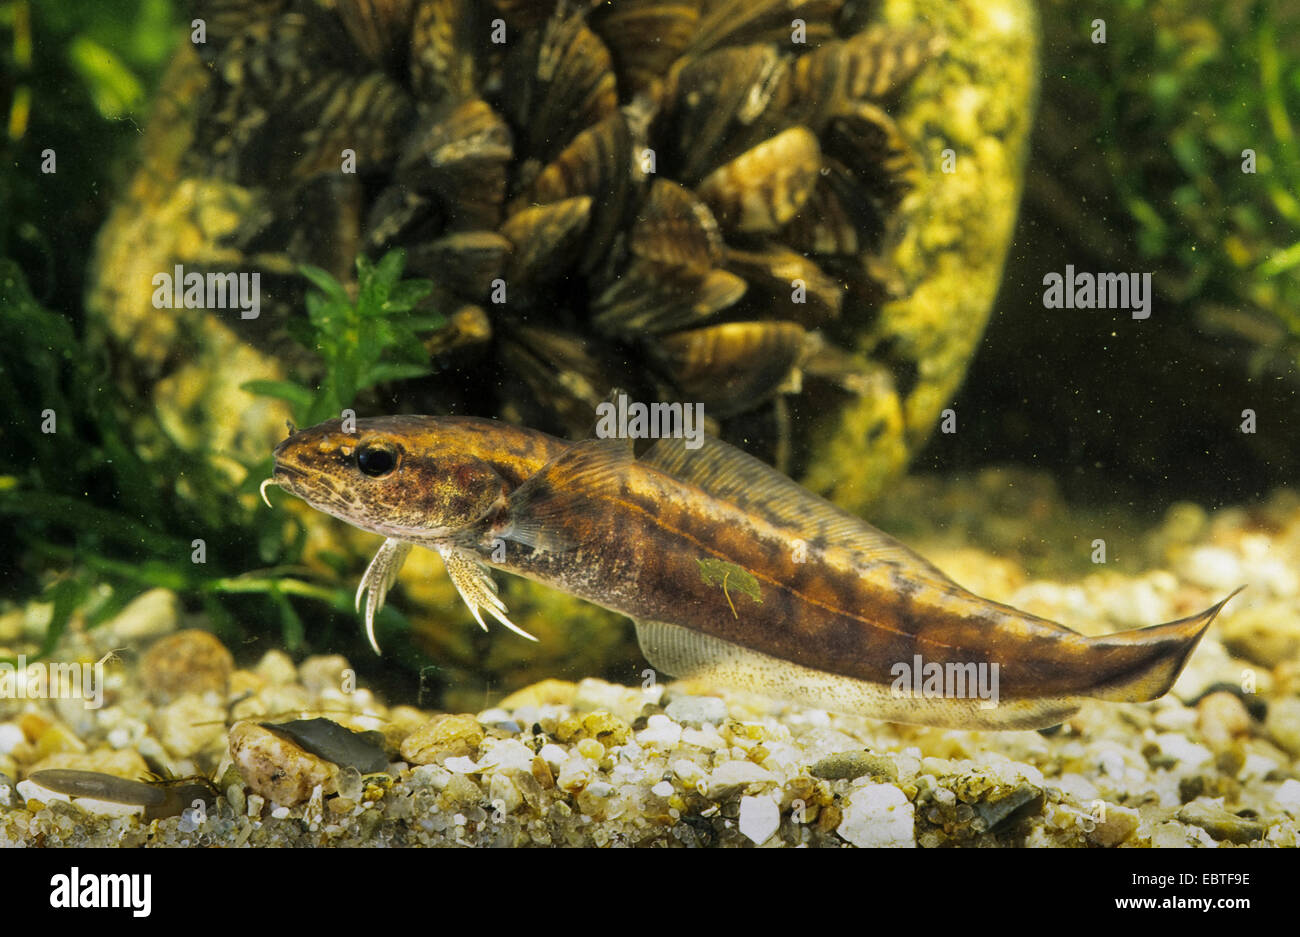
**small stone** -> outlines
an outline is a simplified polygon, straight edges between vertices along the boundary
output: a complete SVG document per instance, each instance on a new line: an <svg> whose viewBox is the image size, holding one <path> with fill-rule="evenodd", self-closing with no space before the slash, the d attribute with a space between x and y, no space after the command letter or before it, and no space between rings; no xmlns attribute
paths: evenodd
<svg viewBox="0 0 1300 937"><path fill-rule="evenodd" d="M234 668L234 662L230 653L213 634L205 631L189 629L161 639L149 648L141 660L140 677L148 693L155 701L166 702L185 693L224 692Z"/></svg>
<svg viewBox="0 0 1300 937"><path fill-rule="evenodd" d="M778 830L780 822L780 810L777 802L770 797L745 796L741 800L739 809L738 828L742 834L758 845L762 845Z"/></svg>
<svg viewBox="0 0 1300 937"><path fill-rule="evenodd" d="M1276 701L1270 706L1266 717L1265 726L1273 741L1293 757L1300 757L1300 698L1293 697Z"/></svg>
<svg viewBox="0 0 1300 937"><path fill-rule="evenodd" d="M1271 668L1300 656L1300 605L1293 599L1270 602L1242 609L1224 617L1220 627L1223 644L1235 655L1265 667Z"/></svg>
<svg viewBox="0 0 1300 937"><path fill-rule="evenodd" d="M594 761L598 761L605 755L604 746L599 742L594 739L587 738L579 742L577 746L578 753L584 757Z"/></svg>
<svg viewBox="0 0 1300 937"><path fill-rule="evenodd" d="M484 768L491 768L497 772L509 774L530 772L534 755L531 749L517 739L484 741L485 751L480 762Z"/></svg>
<svg viewBox="0 0 1300 937"><path fill-rule="evenodd" d="M223 707L206 702L201 696L186 694L155 713L153 722L155 731L165 748L175 757L188 758L221 743L224 737L226 714Z"/></svg>
<svg viewBox="0 0 1300 937"><path fill-rule="evenodd" d="M291 657L283 651L277 650L272 650L265 653L252 672L259 676L272 686L279 686L293 684L297 678L297 670Z"/></svg>
<svg viewBox="0 0 1300 937"><path fill-rule="evenodd" d="M658 746L664 748L670 748L674 746L680 741L682 734L682 727L663 714L656 714L649 717L646 728L636 735L638 743L643 746Z"/></svg>
<svg viewBox="0 0 1300 937"><path fill-rule="evenodd" d="M586 787L593 777L593 770L590 762L579 755L572 755L561 766L556 781L557 786L561 789L573 793L580 791Z"/></svg>
<svg viewBox="0 0 1300 937"><path fill-rule="evenodd" d="M1250 715L1238 697L1228 692L1217 692L1204 697L1197 706L1199 714L1199 728L1208 745L1217 752L1226 749L1236 738L1250 734L1252 722Z"/></svg>
<svg viewBox="0 0 1300 937"><path fill-rule="evenodd" d="M489 783L489 796L495 808L500 809L506 816L519 808L523 801L522 796L517 785L507 776L503 774L495 774Z"/></svg>
<svg viewBox="0 0 1300 937"><path fill-rule="evenodd" d="M471 757L477 754L478 748L485 736L484 730L475 717L467 714L440 714L434 716L423 726L415 730L403 740L399 751L403 759L412 764L424 764L441 763L450 757Z"/></svg>
<svg viewBox="0 0 1300 937"><path fill-rule="evenodd" d="M464 756L453 756L445 759L441 764L449 771L458 774L464 774L466 775L476 773L481 769L478 763L472 758Z"/></svg>
<svg viewBox="0 0 1300 937"><path fill-rule="evenodd" d="M1264 837L1266 826L1260 821L1235 815L1212 803L1201 800L1185 806L1178 814L1178 819L1203 829L1215 840L1225 840L1237 844L1245 844Z"/></svg>
<svg viewBox="0 0 1300 937"><path fill-rule="evenodd" d="M639 687L632 688L593 678L586 678L579 683L571 704L574 709L580 712L585 712L602 710L609 712L630 723L640 713L648 698L656 699L662 694L663 686L657 685L651 690L644 690Z"/></svg>
<svg viewBox="0 0 1300 937"><path fill-rule="evenodd" d="M63 752L52 754L29 767L26 772L30 774L49 769L67 769L97 772L131 780L137 780L148 776L150 772L148 765L138 752L131 750L118 751L102 748L92 752Z"/></svg>
<svg viewBox="0 0 1300 937"><path fill-rule="evenodd" d="M538 708L548 705L571 705L577 691L577 685L571 682L557 679L546 679L523 688L502 699L498 705L502 709L513 712L521 708L528 707Z"/></svg>
<svg viewBox="0 0 1300 937"><path fill-rule="evenodd" d="M179 606L176 594L167 589L155 588L144 593L131 601L114 617L102 626L106 631L125 643L150 640L170 634L177 628L179 621Z"/></svg>
<svg viewBox="0 0 1300 937"><path fill-rule="evenodd" d="M753 784L770 783L776 780L772 773L751 762L743 760L733 760L717 765L706 779L696 782L704 786L710 798L717 800L730 793Z"/></svg>
<svg viewBox="0 0 1300 937"><path fill-rule="evenodd" d="M1289 778L1280 784L1274 795L1274 802L1282 809L1294 816L1300 817L1300 782L1295 779Z"/></svg>
<svg viewBox="0 0 1300 937"><path fill-rule="evenodd" d="M707 696L678 696L668 703L665 711L668 717L680 724L697 728L707 724L718 725L725 721L728 715L727 705L721 698Z"/></svg>
<svg viewBox="0 0 1300 937"><path fill-rule="evenodd" d="M1176 822L1170 821L1158 825L1152 830L1151 839L1152 848L1184 848L1188 846L1187 828Z"/></svg>
<svg viewBox="0 0 1300 937"><path fill-rule="evenodd" d="M848 796L842 817L835 831L847 841L860 848L897 847L915 847L914 822L914 807L901 790L892 784L868 784L855 790Z"/></svg>
<svg viewBox="0 0 1300 937"><path fill-rule="evenodd" d="M343 692L356 687L345 687L345 674L351 670L349 663L344 656L336 655L320 655L309 657L298 666L298 679L303 686L310 691L318 694L327 690Z"/></svg>
<svg viewBox="0 0 1300 937"><path fill-rule="evenodd" d="M1212 546L1200 546L1192 549L1184 556L1178 566L1178 572L1185 578L1194 584L1205 588L1220 591L1233 589L1244 581L1241 564L1236 554L1224 548Z"/></svg>
<svg viewBox="0 0 1300 937"><path fill-rule="evenodd" d="M266 799L285 806L293 806L307 801L318 784L327 795L336 791L337 766L305 751L285 738L253 722L239 722L231 729L229 744L231 760L250 789Z"/></svg>
<svg viewBox="0 0 1300 937"><path fill-rule="evenodd" d="M0 724L0 755L10 755L16 746L25 742L25 737L21 728L15 723L10 722Z"/></svg>
<svg viewBox="0 0 1300 937"><path fill-rule="evenodd" d="M662 798L666 798L671 796L675 793L675 789L671 782L665 780L657 783L651 788L651 792L657 796Z"/></svg>
<svg viewBox="0 0 1300 937"><path fill-rule="evenodd" d="M1106 803L1099 819L1095 818L1095 825L1092 831L1086 834L1089 841L1098 846L1109 847L1117 846L1126 841L1136 833L1140 819L1138 810Z"/></svg>
<svg viewBox="0 0 1300 937"><path fill-rule="evenodd" d="M898 779L897 765L887 756L866 751L850 751L832 754L810 766L809 773L816 777L831 780L847 779L851 780L867 775L893 781Z"/></svg>
<svg viewBox="0 0 1300 937"><path fill-rule="evenodd" d="M1184 736L1177 733L1161 733L1156 738L1160 752L1186 767L1197 767L1213 760L1213 753L1207 748L1189 740Z"/></svg>

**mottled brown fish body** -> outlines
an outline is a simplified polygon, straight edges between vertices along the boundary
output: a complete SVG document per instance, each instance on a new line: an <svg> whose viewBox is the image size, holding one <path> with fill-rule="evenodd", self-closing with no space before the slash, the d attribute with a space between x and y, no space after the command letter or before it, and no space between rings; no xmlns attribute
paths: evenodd
<svg viewBox="0 0 1300 937"><path fill-rule="evenodd" d="M1052 724L1075 710L1084 697L1128 702L1154 699L1168 691L1195 645L1225 601L1185 620L1096 639L966 591L906 547L737 450L709 438L694 452L677 440L661 440L639 459L617 439L573 443L487 419L412 416L360 420L350 433L337 420L294 434L276 449L275 481L319 509L388 538L361 585L370 592L367 627L412 543L438 550L476 619L481 608L526 637L505 615L485 563L541 582L634 618L646 658L673 676L698 676L824 706L898 720L967 728L1024 728ZM994 698L899 696L899 671L932 665L959 673L992 672Z"/></svg>
<svg viewBox="0 0 1300 937"><path fill-rule="evenodd" d="M1047 620L975 596L937 573L919 576L892 559L856 566L851 550L809 542L809 532L711 498L696 487L632 463L623 487L600 498L600 508L568 531L581 546L572 553L544 554L510 543L500 568L546 583L633 618L666 621L814 669L886 685L894 681L893 667L921 656L925 661L1000 665L1000 694L1007 699L1096 696L1167 659L1177 659L1177 671L1211 613L1199 615L1135 642L1129 634L1091 639ZM736 587L729 589L703 575L700 561L711 558L737 567L757 579L761 602Z"/></svg>

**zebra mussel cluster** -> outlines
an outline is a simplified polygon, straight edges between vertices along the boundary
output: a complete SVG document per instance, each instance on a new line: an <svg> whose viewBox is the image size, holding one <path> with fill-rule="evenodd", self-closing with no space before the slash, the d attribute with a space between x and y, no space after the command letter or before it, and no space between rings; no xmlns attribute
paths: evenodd
<svg viewBox="0 0 1300 937"><path fill-rule="evenodd" d="M897 30L874 24L872 4L840 0L212 0L201 4L207 41L196 46L210 74L189 167L257 192L256 205L227 240L249 266L281 271L309 262L346 276L356 255L405 248L408 274L433 280L431 303L450 319L426 344L442 375L410 390L424 406L503 416L577 437L590 431L593 408L616 385L647 399L702 401L715 430L781 463L789 460L787 398L819 387L832 394L861 390L864 363L852 354L853 323L869 316L887 292L880 266L916 161L886 111L920 68L941 51L942 38L922 29ZM355 172L340 171L344 152L353 153Z"/></svg>

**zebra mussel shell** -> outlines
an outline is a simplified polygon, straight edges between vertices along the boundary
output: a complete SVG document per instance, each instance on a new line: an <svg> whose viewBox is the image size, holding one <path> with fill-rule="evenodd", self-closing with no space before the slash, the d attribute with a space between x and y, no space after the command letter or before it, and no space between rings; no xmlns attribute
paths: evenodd
<svg viewBox="0 0 1300 937"><path fill-rule="evenodd" d="M212 76L190 168L237 182L259 193L259 216L239 226L229 243L253 267L279 249L295 264L313 263L349 276L348 245L375 255L398 246L408 251L408 271L435 280L433 299L453 320L427 347L443 373L416 389L422 406L502 415L575 437L590 431L592 407L615 385L648 398L704 401L720 432L744 444L763 425L775 441L756 438L760 456L784 451L781 398L819 380L850 394L869 381L855 380L845 339L844 318L868 316L884 292L872 265L888 245L914 160L887 112L915 74L943 50L939 38L922 30L890 30L871 23L871 3L836 0L205 0L209 39L199 50ZM355 153L355 175L339 175L342 152Z"/></svg>

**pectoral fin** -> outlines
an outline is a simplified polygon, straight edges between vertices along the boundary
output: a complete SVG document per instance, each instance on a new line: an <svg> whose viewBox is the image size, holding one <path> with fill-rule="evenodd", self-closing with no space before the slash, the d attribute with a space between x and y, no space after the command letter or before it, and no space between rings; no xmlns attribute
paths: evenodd
<svg viewBox="0 0 1300 937"><path fill-rule="evenodd" d="M515 625L506 617L507 609L498 594L498 588L490 573L489 569L477 556L462 550L450 546L438 548L448 575L479 625L486 631L487 627L480 613L480 609L485 610L493 617L519 636L537 642L537 638Z"/></svg>
<svg viewBox="0 0 1300 937"><path fill-rule="evenodd" d="M373 558L361 580L355 598L355 607L360 611L362 596L366 596L365 618L366 632L371 645L377 655L381 653L374 632L374 616L382 609L388 592L394 582L412 547L411 543L388 537Z"/></svg>

